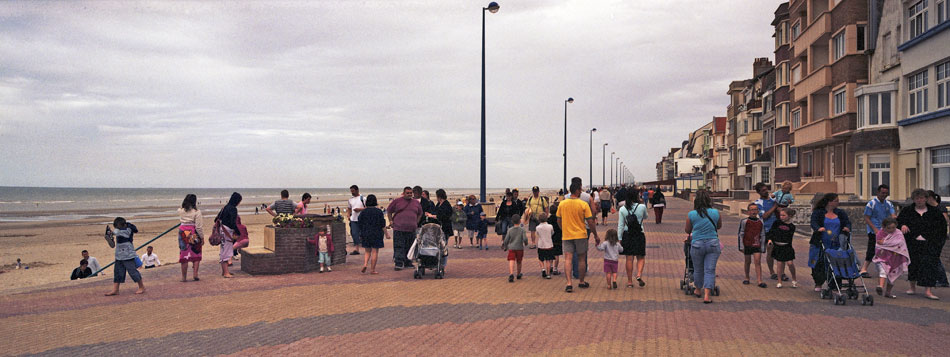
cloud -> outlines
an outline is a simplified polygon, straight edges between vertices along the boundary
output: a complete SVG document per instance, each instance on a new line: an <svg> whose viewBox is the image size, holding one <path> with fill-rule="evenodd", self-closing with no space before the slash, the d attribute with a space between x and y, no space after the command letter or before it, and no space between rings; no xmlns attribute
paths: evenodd
<svg viewBox="0 0 950 357"><path fill-rule="evenodd" d="M0 138L0 185L234 187L261 186L344 187L350 184L385 187L419 183L429 187L474 187L478 186L480 134L481 18L479 6L466 1L268 2L19 2L0 3ZM565 98L576 98L568 107L568 175L587 177L591 127L599 128L593 137L595 182L600 183L602 144L608 141L607 158L615 151L639 179L653 179L655 162L689 133L725 110L729 81L750 77L753 57L772 56L771 15L779 2L738 0L703 2L681 0L656 2L608 1L504 1L500 12L486 15L486 100L488 183L491 187L561 186Z"/></svg>

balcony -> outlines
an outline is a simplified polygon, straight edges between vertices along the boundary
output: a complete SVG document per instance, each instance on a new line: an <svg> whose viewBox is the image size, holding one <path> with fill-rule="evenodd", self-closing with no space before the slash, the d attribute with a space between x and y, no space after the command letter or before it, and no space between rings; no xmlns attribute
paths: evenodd
<svg viewBox="0 0 950 357"><path fill-rule="evenodd" d="M799 57L813 43L820 39L824 36L827 37L831 28L831 17L829 12L824 12L812 23L802 31L798 38L793 41L794 51L794 57Z"/></svg>
<svg viewBox="0 0 950 357"><path fill-rule="evenodd" d="M746 144L751 146L752 145L761 144L763 140L763 133L760 129L759 131L753 131L749 133L746 137L745 142Z"/></svg>
<svg viewBox="0 0 950 357"><path fill-rule="evenodd" d="M804 146L822 143L827 140L831 139L832 135L831 126L831 120L825 119L794 130L794 146Z"/></svg>
<svg viewBox="0 0 950 357"><path fill-rule="evenodd" d="M807 76L796 84L794 86L794 99L796 102L805 100L810 95L822 89L830 86L832 73L829 66L823 66Z"/></svg>

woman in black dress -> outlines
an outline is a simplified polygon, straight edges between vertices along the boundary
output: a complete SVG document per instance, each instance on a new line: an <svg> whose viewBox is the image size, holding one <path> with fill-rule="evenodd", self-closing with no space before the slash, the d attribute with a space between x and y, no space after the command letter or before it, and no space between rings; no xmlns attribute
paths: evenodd
<svg viewBox="0 0 950 357"><path fill-rule="evenodd" d="M360 214L358 223L360 227L361 246L365 249L364 263L360 272L365 273L368 265L370 266L371 274L378 274L376 267L379 249L383 248L384 244L384 231L386 224L385 218L382 210L378 208L378 201L375 195L371 194L366 197L365 202L366 208Z"/></svg>
<svg viewBox="0 0 950 357"><path fill-rule="evenodd" d="M908 270L908 277L910 288L907 292L908 296L916 293L916 286L921 286L925 288L924 296L933 300L940 300L937 296L933 294L932 289L936 284L939 272L938 262L942 247L947 235L947 224L941 212L935 207L927 205L928 194L926 190L916 188L911 194L914 204L903 208L897 218L899 226L905 238L911 261Z"/></svg>

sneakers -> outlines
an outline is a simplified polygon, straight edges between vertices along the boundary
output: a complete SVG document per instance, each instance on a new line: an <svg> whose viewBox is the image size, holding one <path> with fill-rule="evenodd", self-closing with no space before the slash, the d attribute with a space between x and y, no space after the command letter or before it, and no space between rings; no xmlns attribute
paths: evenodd
<svg viewBox="0 0 950 357"><path fill-rule="evenodd" d="M791 287L794 288L798 288L798 286L797 281L792 281L791 283Z"/></svg>
<svg viewBox="0 0 950 357"><path fill-rule="evenodd" d="M354 251L349 254L351 255L358 255L360 254L358 250L354 250Z"/></svg>
<svg viewBox="0 0 950 357"><path fill-rule="evenodd" d="M319 270L319 273L323 273L324 271L324 267L321 266Z"/></svg>
<svg viewBox="0 0 950 357"><path fill-rule="evenodd" d="M509 283L513 283L514 281L514 275L509 275L508 280Z"/></svg>
<svg viewBox="0 0 950 357"><path fill-rule="evenodd" d="M553 275L560 275L560 271L559 273L558 269L554 268L551 273Z"/></svg>
<svg viewBox="0 0 950 357"><path fill-rule="evenodd" d="M332 272L332 270L330 266L327 266L326 269L327 272Z"/></svg>
<svg viewBox="0 0 950 357"><path fill-rule="evenodd" d="M543 270L541 274L542 278L548 279L548 275L546 271Z"/></svg>
<svg viewBox="0 0 950 357"><path fill-rule="evenodd" d="M517 274L516 278L520 280L521 278L522 280L522 274L520 273L518 274Z"/></svg>
<svg viewBox="0 0 950 357"><path fill-rule="evenodd" d="M776 288L781 288L783 287L782 283L778 283L776 286Z"/></svg>
<svg viewBox="0 0 950 357"><path fill-rule="evenodd" d="M776 280L778 279L778 275L776 274L771 274L770 279L772 280Z"/></svg>

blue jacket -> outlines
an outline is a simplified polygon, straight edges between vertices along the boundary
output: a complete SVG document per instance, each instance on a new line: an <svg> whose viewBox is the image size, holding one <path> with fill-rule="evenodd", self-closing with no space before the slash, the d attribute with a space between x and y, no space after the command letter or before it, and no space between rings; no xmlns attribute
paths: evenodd
<svg viewBox="0 0 950 357"><path fill-rule="evenodd" d="M811 239L809 243L813 245L820 246L821 244L821 234L817 231L824 226L824 217L827 212L827 210L823 208L813 210L810 220L810 225L813 231ZM847 227L850 232L851 228L851 222L846 212L836 207L833 211L838 217L841 223L842 230Z"/></svg>

